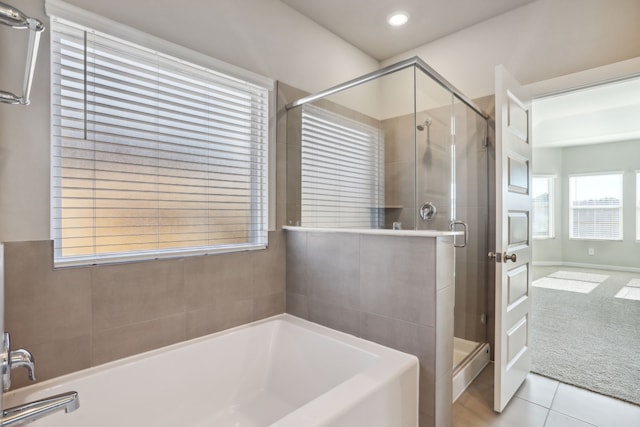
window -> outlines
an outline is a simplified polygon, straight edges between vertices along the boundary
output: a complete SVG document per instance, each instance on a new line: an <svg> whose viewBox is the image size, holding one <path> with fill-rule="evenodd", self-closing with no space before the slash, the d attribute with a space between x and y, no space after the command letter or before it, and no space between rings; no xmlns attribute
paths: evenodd
<svg viewBox="0 0 640 427"><path fill-rule="evenodd" d="M570 176L570 216L569 220L570 226L570 238L579 239L608 240L622 240L623 206L622 198L623 186L623 177L622 173L609 174Z"/></svg>
<svg viewBox="0 0 640 427"><path fill-rule="evenodd" d="M640 172L636 172L636 240L640 240Z"/></svg>
<svg viewBox="0 0 640 427"><path fill-rule="evenodd" d="M188 253L205 253L266 247L267 240L267 160L269 88L245 81L52 17L52 192L52 232L56 265L88 264L130 259L150 259Z"/></svg>
<svg viewBox="0 0 640 427"><path fill-rule="evenodd" d="M551 176L534 176L532 186L533 208L533 238L543 239L544 238L551 238L555 237L554 226L554 185L555 177Z"/></svg>
<svg viewBox="0 0 640 427"><path fill-rule="evenodd" d="M383 211L384 201L384 152L382 136L377 128L351 120L339 115L307 104L302 111L301 153L302 157L301 188L301 225L312 227L371 228L381 228L384 223Z"/></svg>

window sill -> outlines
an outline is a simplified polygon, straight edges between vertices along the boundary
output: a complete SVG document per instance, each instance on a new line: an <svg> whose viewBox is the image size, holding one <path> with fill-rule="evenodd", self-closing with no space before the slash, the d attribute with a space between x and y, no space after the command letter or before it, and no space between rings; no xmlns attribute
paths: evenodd
<svg viewBox="0 0 640 427"><path fill-rule="evenodd" d="M138 262L164 260L186 258L186 257L211 255L229 253L242 252L267 249L268 243L263 244L249 244L191 249L185 248L168 250L151 253L131 254L113 254L95 257L76 257L60 260L54 260L54 268L87 267Z"/></svg>

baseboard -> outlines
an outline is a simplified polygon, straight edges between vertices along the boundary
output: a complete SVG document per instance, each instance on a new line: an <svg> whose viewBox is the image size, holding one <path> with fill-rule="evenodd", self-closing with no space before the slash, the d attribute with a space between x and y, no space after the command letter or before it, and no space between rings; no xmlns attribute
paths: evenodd
<svg viewBox="0 0 640 427"><path fill-rule="evenodd" d="M534 266L562 266L564 262L560 261L533 261L532 264Z"/></svg>
<svg viewBox="0 0 640 427"><path fill-rule="evenodd" d="M619 266L605 265L592 264L580 263L566 262L562 265L570 267L589 268L594 269L607 270L627 272L632 272L636 273L640 272L640 268L634 267Z"/></svg>
<svg viewBox="0 0 640 427"><path fill-rule="evenodd" d="M606 270L626 272L640 273L640 268L634 267L619 266L607 265L593 264L581 263L570 262L550 261L536 261L531 263L534 266L552 266L563 267L561 266L570 267L585 268L602 270Z"/></svg>

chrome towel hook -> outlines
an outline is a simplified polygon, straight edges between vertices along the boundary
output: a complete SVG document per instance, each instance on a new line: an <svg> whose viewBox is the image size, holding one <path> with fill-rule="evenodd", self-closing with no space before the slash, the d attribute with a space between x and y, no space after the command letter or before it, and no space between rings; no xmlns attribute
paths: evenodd
<svg viewBox="0 0 640 427"><path fill-rule="evenodd" d="M25 75L23 85L23 92L22 97L10 92L0 90L0 102L11 104L17 104L28 105L35 68L40 38L41 34L45 27L39 20L27 16L19 10L7 4L0 2L0 23L4 24L16 29L25 29L29 30L29 41L26 62Z"/></svg>

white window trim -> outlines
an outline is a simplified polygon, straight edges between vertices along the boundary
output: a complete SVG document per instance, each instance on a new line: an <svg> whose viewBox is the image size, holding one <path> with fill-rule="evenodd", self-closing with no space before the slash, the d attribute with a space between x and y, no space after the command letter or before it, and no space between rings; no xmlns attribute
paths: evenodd
<svg viewBox="0 0 640 427"><path fill-rule="evenodd" d="M624 170L615 170L613 171L601 171L593 172L575 173L567 175L569 186L567 197L569 203L568 210L569 218L568 231L567 229L568 240L573 241L583 241L606 242L619 242L624 240ZM621 215L620 222L621 234L619 239L597 239L591 238L571 237L571 217L573 208L571 206L571 199L570 178L574 177L593 176L597 176L601 175L622 175L622 196L620 209Z"/></svg>
<svg viewBox="0 0 640 427"><path fill-rule="evenodd" d="M275 116L275 81L271 79L206 55L188 48L151 35L60 0L45 0L45 13L52 19L69 20L73 23L132 44L150 51L157 52L193 65L199 66L208 71L218 72L228 77L234 77L243 82L267 89L269 93L269 123L273 123ZM55 260L55 267L70 267L177 258L189 256L248 251L265 249L269 244L245 243L247 244L221 245L204 248L181 248L162 250L156 250L152 253L128 254L117 254L68 257L64 260ZM275 229L275 170L271 166L275 164L275 150L271 148L275 142L275 127L269 126L266 169L268 196L266 211L268 231Z"/></svg>
<svg viewBox="0 0 640 427"><path fill-rule="evenodd" d="M197 64L210 70L215 70L257 85L261 87L266 87L271 93L275 86L274 80L214 58L172 42L156 37L110 19L85 10L60 0L45 0L45 10L48 17L56 16L127 41L133 44L144 46L151 51L157 51L175 58L181 59L192 64Z"/></svg>
<svg viewBox="0 0 640 427"><path fill-rule="evenodd" d="M533 240L550 240L556 238L555 215L555 208L556 186L557 175L549 174L536 174L531 177L534 178L544 178L548 179L550 183L549 188L549 236L533 236Z"/></svg>

